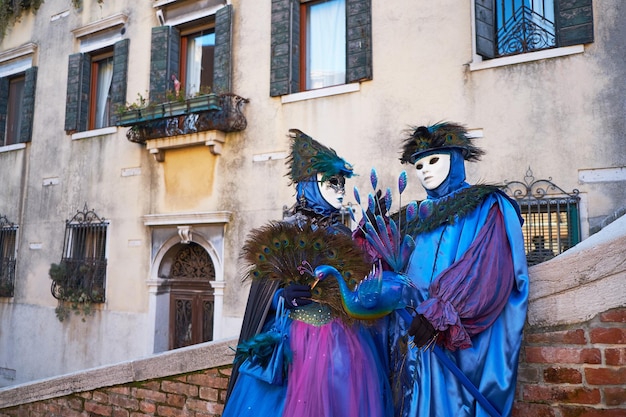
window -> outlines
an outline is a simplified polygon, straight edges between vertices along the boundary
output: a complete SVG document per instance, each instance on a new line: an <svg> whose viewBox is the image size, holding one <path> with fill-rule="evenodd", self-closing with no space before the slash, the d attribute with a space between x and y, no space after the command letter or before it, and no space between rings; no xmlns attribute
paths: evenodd
<svg viewBox="0 0 626 417"><path fill-rule="evenodd" d="M176 91L174 77L180 82L186 96L192 96L198 93L205 93L210 88L213 93L232 93L231 78L231 47L232 4L217 9L213 14L195 19L190 23L182 23L175 26L166 25L152 28L150 86L149 101L155 103L166 101L169 93Z"/></svg>
<svg viewBox="0 0 626 417"><path fill-rule="evenodd" d="M14 287L16 259L16 239L18 226L8 221L7 216L0 216L0 297L13 297L14 293Z"/></svg>
<svg viewBox="0 0 626 417"><path fill-rule="evenodd" d="M34 106L34 101L37 67L32 67L24 72L0 78L0 146L4 146L27 142L31 141Z"/></svg>
<svg viewBox="0 0 626 417"><path fill-rule="evenodd" d="M181 71L182 77L181 82L184 87L185 94L188 96L193 96L201 92L207 92L207 89L212 87L213 83L215 39L215 34L213 29L209 29L181 37Z"/></svg>
<svg viewBox="0 0 626 417"><path fill-rule="evenodd" d="M8 105L6 121L6 129L3 146L18 143L19 133L21 129L22 119L21 103L23 99L23 93L25 81L25 77L22 76L9 79L8 101Z"/></svg>
<svg viewBox="0 0 626 417"><path fill-rule="evenodd" d="M300 84L305 86L306 90L321 88L345 83L346 67L346 51L345 0L326 0L324 1L309 2L301 4L301 28L304 35L301 41L301 66Z"/></svg>
<svg viewBox="0 0 626 417"><path fill-rule="evenodd" d="M316 1L294 0L273 0L272 6L271 71L270 96L279 96L324 87L372 79L371 0L330 0Z"/></svg>
<svg viewBox="0 0 626 417"><path fill-rule="evenodd" d="M128 53L129 39L124 39L115 43L113 47L104 48L89 52L82 52L70 55L69 60L65 126L65 130L69 133L81 132L115 125L115 109L126 104L126 85L128 68Z"/></svg>
<svg viewBox="0 0 626 417"><path fill-rule="evenodd" d="M524 221L522 229L526 248L528 265L532 266L552 258L580 242L580 225L579 204L580 198L576 189L571 193L567 193L548 179L535 180L532 172L529 167L523 181L513 181L507 182L504 191L516 200L520 207L520 211Z"/></svg>
<svg viewBox="0 0 626 417"><path fill-rule="evenodd" d="M106 127L111 124L111 90L113 74L113 51L99 55L93 57L91 67L91 80L88 130L96 129Z"/></svg>
<svg viewBox="0 0 626 417"><path fill-rule="evenodd" d="M523 232L527 254L527 260L529 267L550 259L580 242L578 203L578 199L562 198L551 198L544 200L538 200L534 202L521 202L520 207L524 221Z"/></svg>
<svg viewBox="0 0 626 417"><path fill-rule="evenodd" d="M475 0L476 52L484 58L493 58L531 52L546 49L593 42L593 27L592 0Z"/></svg>
<svg viewBox="0 0 626 417"><path fill-rule="evenodd" d="M53 282L52 292L55 298L67 301L75 301L79 299L94 302L105 302L105 284L107 260L106 255L106 243L108 222L98 216L93 210L88 210L86 206L82 211L78 211L74 217L66 222L64 245L62 259L56 275L52 276Z"/></svg>

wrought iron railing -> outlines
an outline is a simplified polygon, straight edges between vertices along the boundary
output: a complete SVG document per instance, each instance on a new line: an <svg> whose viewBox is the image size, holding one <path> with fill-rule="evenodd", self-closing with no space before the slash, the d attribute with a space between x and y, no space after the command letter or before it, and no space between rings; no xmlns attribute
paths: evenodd
<svg viewBox="0 0 626 417"><path fill-rule="evenodd" d="M524 222L522 230L525 242L528 264L533 265L549 259L561 253L578 243L580 239L579 191L575 188L570 194L552 182L552 178L536 180L529 166L523 181L505 181L504 191L518 202Z"/></svg>
<svg viewBox="0 0 626 417"><path fill-rule="evenodd" d="M15 276L16 258L15 260L16 244L16 238L18 226L9 221L5 215L0 216L0 297L14 297Z"/></svg>
<svg viewBox="0 0 626 417"><path fill-rule="evenodd" d="M61 262L52 266L50 272L52 280L51 292L56 299L77 302L91 302L100 303L105 301L105 288L107 260L105 256L106 234L108 223L104 218L100 218L93 210L88 210L86 204L83 211L78 211L72 219L66 221L66 225L63 254Z"/></svg>
<svg viewBox="0 0 626 417"><path fill-rule="evenodd" d="M520 5L507 20L505 13L502 18L502 26L498 28L497 35L498 56L503 56L530 52L554 47L556 46L555 27L554 22L548 19L545 14L541 14L528 7ZM501 2L501 8L512 7Z"/></svg>
<svg viewBox="0 0 626 417"><path fill-rule="evenodd" d="M128 141L145 144L145 140L195 133L204 131L217 130L227 133L245 130L247 121L243 113L243 105L249 100L234 94L220 94L218 105L209 107L203 102L190 99L182 103L183 108L180 112L168 110L170 104L157 105L154 110L156 114L149 117L146 116L146 109L133 120L129 120L125 122L117 122L122 126L132 126L127 133Z"/></svg>

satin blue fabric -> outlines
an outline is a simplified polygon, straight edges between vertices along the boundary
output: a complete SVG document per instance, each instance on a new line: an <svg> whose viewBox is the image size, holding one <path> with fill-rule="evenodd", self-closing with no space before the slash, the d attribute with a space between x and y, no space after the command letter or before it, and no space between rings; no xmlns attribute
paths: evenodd
<svg viewBox="0 0 626 417"><path fill-rule="evenodd" d="M438 274L460 259L472 243L484 225L491 207L496 204L504 217L506 236L501 237L503 245L507 239L511 247L515 279L512 291L502 312L491 326L471 338L472 347L453 351L443 349L448 357L456 364L503 416L510 415L514 398L518 359L522 338L522 332L526 316L528 292L528 273L518 212L509 199L499 193L492 193L472 213L454 223L441 226L430 232L416 236L416 249L410 259L406 273L416 286L415 297L416 305L429 298L429 286ZM409 324L404 322L397 314L390 317L391 334L393 381L396 398L396 416L417 417L435 416L440 417L489 416L458 380L434 355L433 351L418 351L407 346L405 335ZM466 183L457 181L456 186L448 187L442 196L466 187ZM484 253L482 261L488 262L490 254ZM438 198L437 193L429 193L429 198ZM491 291L487 285L484 291Z"/></svg>
<svg viewBox="0 0 626 417"><path fill-rule="evenodd" d="M327 216L338 211L337 209L330 205L321 195L316 177L311 177L309 180L300 182L296 185L297 199L299 202L303 196L305 198L307 207L317 213Z"/></svg>
<svg viewBox="0 0 626 417"><path fill-rule="evenodd" d="M271 385L250 375L239 373L235 387L226 405L222 417L243 417L274 416L281 416L283 412L287 388L287 384L277 385ZM274 325L274 318L272 315L263 326L263 332L267 331Z"/></svg>

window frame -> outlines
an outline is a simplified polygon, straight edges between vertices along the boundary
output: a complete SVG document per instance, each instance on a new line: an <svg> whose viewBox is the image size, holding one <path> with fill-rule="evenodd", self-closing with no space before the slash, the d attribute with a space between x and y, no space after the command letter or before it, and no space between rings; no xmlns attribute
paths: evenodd
<svg viewBox="0 0 626 417"><path fill-rule="evenodd" d="M37 74L38 67L32 66L32 55L21 60L14 68L8 68L3 72L3 66L11 67L10 63L4 64L0 56L0 148L10 149L19 148L19 145L32 141L32 134L34 114ZM24 77L24 84L19 109L21 120L20 126L12 143L7 144L8 117L12 106L9 102L10 98L10 84L12 80Z"/></svg>
<svg viewBox="0 0 626 417"><path fill-rule="evenodd" d="M299 84L301 87L301 92L310 91L322 88L334 87L340 85L345 85L347 77L347 56L345 57L343 65L344 79L341 83L325 85L321 87L314 87L308 88L307 83L311 77L311 72L310 68L312 60L309 55L309 30L308 19L311 8L316 5L341 0L303 0L300 5L300 39L299 46L300 50L299 59L299 66L300 70L299 79ZM347 33L344 32L343 44L347 46ZM344 6L347 2L344 0Z"/></svg>
<svg viewBox="0 0 626 417"><path fill-rule="evenodd" d="M187 96L200 93L207 88L213 89L215 68L215 40L213 46L213 56L210 58L212 62L212 67L210 71L210 77L211 81L210 85L203 85L201 82L196 91L192 91L188 85L187 73L189 56L188 54L189 40L197 35L202 36L211 32L215 37L215 22L213 22L191 27L180 31L180 73L178 74L178 78Z"/></svg>
<svg viewBox="0 0 626 417"><path fill-rule="evenodd" d="M496 0L473 0L472 14L473 20L473 37L474 61L469 69L482 69L496 66L547 58L575 53L579 53L583 44L594 42L593 25L593 15L592 0L580 0L576 2L569 0L554 0L555 14L556 47L513 55L497 56L496 31L495 15L496 11ZM487 62L493 60L500 61L490 64L480 65L481 62Z"/></svg>
<svg viewBox="0 0 626 417"><path fill-rule="evenodd" d="M20 74L8 77L8 92L5 127L3 136L0 136L0 146L7 146L19 143L21 126L23 122L23 109L21 105L23 101L26 79L25 74L21 73ZM17 82L21 82L21 91L17 92L13 89ZM14 127L14 133L10 134L11 127ZM19 94L17 98L14 95Z"/></svg>
<svg viewBox="0 0 626 417"><path fill-rule="evenodd" d="M152 103L161 103L167 101L168 93L176 90L171 76L175 74L183 87L186 76L183 76L182 53L182 45L181 38L212 27L215 33L215 44L213 61L214 65L211 92L219 94L232 93L232 5L228 4L224 6L216 6L209 10L203 10L201 16L197 16L198 11L190 11L181 18L164 21L162 25L152 28L151 41L150 85L148 101Z"/></svg>
<svg viewBox="0 0 626 417"><path fill-rule="evenodd" d="M524 219L523 232L529 266L535 265L551 258L543 256L534 257L533 253L535 237L542 237L546 251L551 251L553 256L557 256L581 241L580 224L580 214L579 199L566 196L546 196L545 199L530 200L526 199L519 201L521 215ZM555 216L560 219L561 215L566 217L565 234L562 229L561 220L553 221Z"/></svg>
<svg viewBox="0 0 626 417"><path fill-rule="evenodd" d="M109 60L114 61L114 52L112 48L106 48L93 53L89 54L91 63L90 78L89 101L89 112L87 130L94 130L109 127L114 125L114 118L113 116L114 112L111 96L107 99L109 107L109 121L102 126L97 126L96 120L97 116L97 102L102 92L99 89L98 83L101 70L102 63ZM112 88L112 82L106 95L110 95Z"/></svg>
<svg viewBox="0 0 626 417"><path fill-rule="evenodd" d="M297 101L302 99L323 96L323 93L309 93L317 90L306 90L301 87L301 39L302 35L301 20L301 6L309 0L273 0L272 5L270 76L270 89L269 93L271 97L281 97L281 102ZM361 82L373 79L372 54L372 11L371 0L346 0L346 78L344 84L326 87L320 90L330 89L333 94L355 91L355 86L345 87L351 84L357 85ZM298 95L297 99L290 100L287 95Z"/></svg>
<svg viewBox="0 0 626 417"><path fill-rule="evenodd" d="M83 211L79 211L70 219L66 221L63 249L60 265L60 275L53 278L53 282L51 290L52 294L56 299L75 302L79 299L83 302L102 303L106 302L106 285L107 253L109 234L109 221L98 216L94 210L88 210L86 204Z"/></svg>
<svg viewBox="0 0 626 417"><path fill-rule="evenodd" d="M123 28L127 20L127 16L123 14L117 14L78 28L72 31L79 44L79 51L69 55L66 100L65 123L64 128L67 134L72 135L72 139L87 137L92 135L84 132L92 132L111 133L116 131L117 116L116 112L117 108L125 106L126 98L130 39L124 37L126 32ZM92 61L112 50L113 56L113 71L110 92L111 96L110 115L107 127L94 129L94 121L95 109L92 110Z"/></svg>

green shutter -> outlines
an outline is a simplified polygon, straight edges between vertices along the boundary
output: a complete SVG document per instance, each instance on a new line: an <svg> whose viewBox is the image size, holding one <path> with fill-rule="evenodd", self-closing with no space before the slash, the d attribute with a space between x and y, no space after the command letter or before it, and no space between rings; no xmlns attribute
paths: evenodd
<svg viewBox="0 0 626 417"><path fill-rule="evenodd" d="M556 0L557 45L561 47L580 44L590 43L594 41L593 26L592 0Z"/></svg>
<svg viewBox="0 0 626 417"><path fill-rule="evenodd" d="M123 107L126 103L128 67L129 45L130 39L125 39L115 43L114 47L113 68L113 72L111 88L111 119L111 125L115 125L117 117L116 112L119 107Z"/></svg>
<svg viewBox="0 0 626 417"><path fill-rule="evenodd" d="M180 32L174 27L168 26L152 27L151 57L150 80L149 102L156 103L165 101L167 90L173 90L173 85L171 79L171 75L175 73L180 80L179 70L180 50Z"/></svg>
<svg viewBox="0 0 626 417"><path fill-rule="evenodd" d="M215 26L215 41L214 70L212 91L219 93L232 92L231 78L232 70L232 59L231 55L232 35L232 5L228 5L218 10L215 17L216 21Z"/></svg>
<svg viewBox="0 0 626 417"><path fill-rule="evenodd" d="M4 145L5 140L6 122L8 111L9 80L8 77L0 77L0 146Z"/></svg>
<svg viewBox="0 0 626 417"><path fill-rule="evenodd" d="M65 122L65 130L69 133L73 133L79 131L85 131L87 128L89 95L90 87L90 79L91 63L89 55L81 53L77 53L69 56Z"/></svg>
<svg viewBox="0 0 626 417"><path fill-rule="evenodd" d="M22 123L19 136L19 142L21 143L30 142L32 138L32 132L34 115L37 71L37 67L31 67L25 71L25 77L24 92L22 100Z"/></svg>
<svg viewBox="0 0 626 417"><path fill-rule="evenodd" d="M347 34L347 52L346 75L346 82L348 83L372 79L372 33L371 0L347 0L346 4Z"/></svg>
<svg viewBox="0 0 626 417"><path fill-rule="evenodd" d="M299 24L300 8L300 4L298 0L272 0L271 19L271 55L270 68L271 72L270 87L270 96L278 96L300 91L299 81L299 55L300 33Z"/></svg>
<svg viewBox="0 0 626 417"><path fill-rule="evenodd" d="M495 0L475 0L475 12L476 52L483 57L489 59L494 58L496 53L495 24Z"/></svg>

